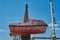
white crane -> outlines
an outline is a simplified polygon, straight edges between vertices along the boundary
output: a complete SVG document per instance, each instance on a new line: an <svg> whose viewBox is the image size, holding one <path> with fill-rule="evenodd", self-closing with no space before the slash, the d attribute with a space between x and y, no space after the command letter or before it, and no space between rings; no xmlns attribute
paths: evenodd
<svg viewBox="0 0 60 40"><path fill-rule="evenodd" d="M50 0L50 7L51 17L52 25L52 29L50 37L54 39L52 40L56 40L55 30L55 26L53 25L57 22L55 22L54 11L52 0Z"/></svg>

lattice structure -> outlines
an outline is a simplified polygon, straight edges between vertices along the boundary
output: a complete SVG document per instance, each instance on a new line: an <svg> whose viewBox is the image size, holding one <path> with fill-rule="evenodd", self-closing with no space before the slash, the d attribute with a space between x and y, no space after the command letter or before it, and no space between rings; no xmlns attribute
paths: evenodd
<svg viewBox="0 0 60 40"><path fill-rule="evenodd" d="M52 40L56 40L55 28L54 24L56 24L54 14L54 10L52 0L50 0L50 5L51 15L52 27L51 33L50 37L54 39Z"/></svg>

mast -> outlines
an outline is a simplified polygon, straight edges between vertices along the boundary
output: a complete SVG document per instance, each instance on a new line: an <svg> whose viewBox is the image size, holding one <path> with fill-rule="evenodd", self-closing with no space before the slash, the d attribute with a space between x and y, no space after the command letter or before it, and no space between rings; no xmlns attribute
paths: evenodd
<svg viewBox="0 0 60 40"><path fill-rule="evenodd" d="M24 24L26 21L27 23L29 19L28 16L28 4L26 4L25 11L24 20Z"/></svg>
<svg viewBox="0 0 60 40"><path fill-rule="evenodd" d="M50 7L51 17L52 25L52 29L50 37L54 39L52 40L56 40L55 29L55 25L54 27L55 21L54 14L54 10L52 2L52 0L50 0Z"/></svg>
<svg viewBox="0 0 60 40"><path fill-rule="evenodd" d="M26 2L26 5L25 5L25 15L24 15L24 23L29 22L29 17L28 17L28 3ZM21 35L21 38L22 40L31 40L30 34L29 35ZM26 0L27 1L27 0Z"/></svg>

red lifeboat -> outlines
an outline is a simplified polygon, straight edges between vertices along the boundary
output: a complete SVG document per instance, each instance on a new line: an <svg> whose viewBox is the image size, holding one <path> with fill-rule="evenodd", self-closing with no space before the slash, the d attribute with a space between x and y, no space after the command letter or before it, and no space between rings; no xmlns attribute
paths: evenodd
<svg viewBox="0 0 60 40"><path fill-rule="evenodd" d="M45 33L47 26L47 25L44 21L40 20L29 20L29 22L16 24L11 24L9 25L10 29L11 36L12 35L22 35L35 34L40 34Z"/></svg>

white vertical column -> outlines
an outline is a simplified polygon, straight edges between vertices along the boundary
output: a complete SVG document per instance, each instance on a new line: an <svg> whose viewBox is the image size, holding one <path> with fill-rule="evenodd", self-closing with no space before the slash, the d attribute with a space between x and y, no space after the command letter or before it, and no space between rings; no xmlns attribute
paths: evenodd
<svg viewBox="0 0 60 40"><path fill-rule="evenodd" d="M52 38L56 37L55 34L55 27L54 26L55 22L54 15L54 11L53 7L52 0L50 0L50 7L51 15L52 27L52 31L50 37L54 37Z"/></svg>
<svg viewBox="0 0 60 40"><path fill-rule="evenodd" d="M18 40L18 36L13 36L13 40Z"/></svg>
<svg viewBox="0 0 60 40"><path fill-rule="evenodd" d="M52 29L54 29L54 19L52 18L54 17L53 13L54 15L53 10L52 0L50 0L50 7L51 15L52 25Z"/></svg>
<svg viewBox="0 0 60 40"><path fill-rule="evenodd" d="M19 34L18 36L18 40L21 40L21 36Z"/></svg>
<svg viewBox="0 0 60 40"><path fill-rule="evenodd" d="M16 38L17 37L13 36L13 40L16 40Z"/></svg>

